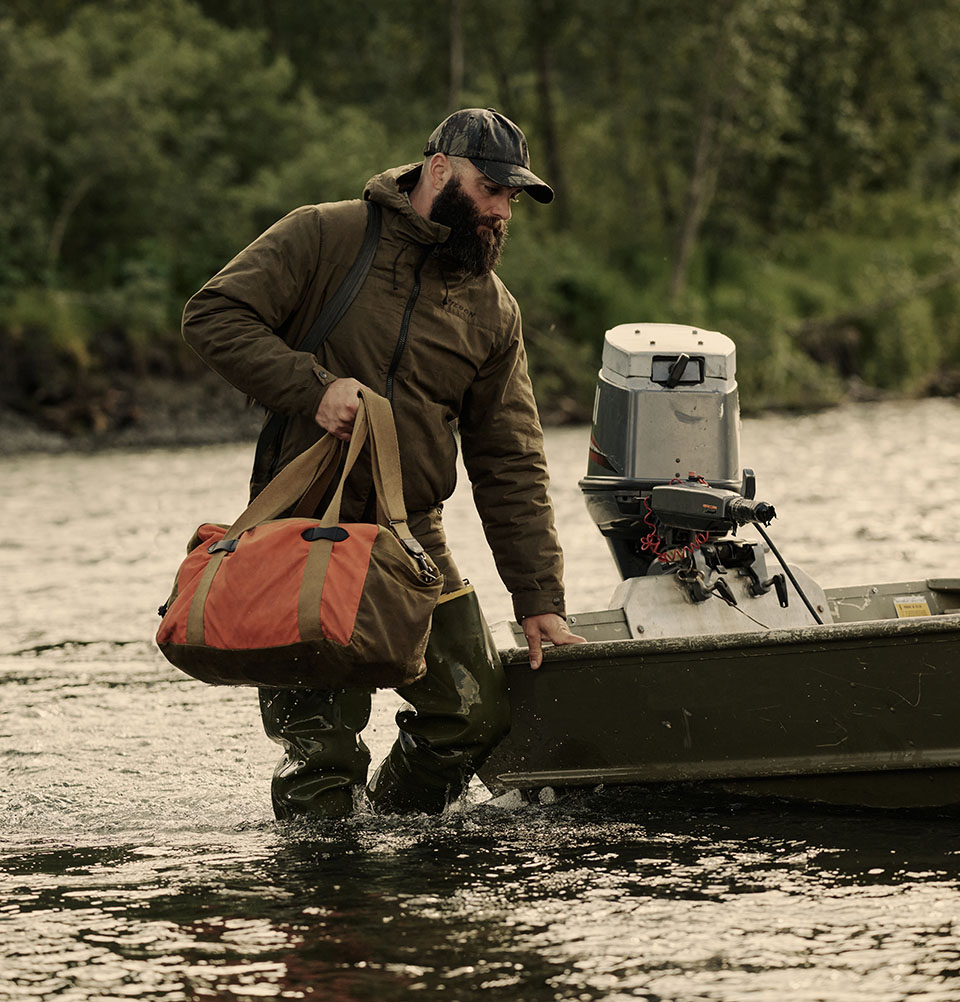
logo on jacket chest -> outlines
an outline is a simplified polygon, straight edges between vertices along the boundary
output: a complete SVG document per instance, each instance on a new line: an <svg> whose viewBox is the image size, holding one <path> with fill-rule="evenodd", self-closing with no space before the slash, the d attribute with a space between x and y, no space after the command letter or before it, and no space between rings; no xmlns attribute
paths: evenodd
<svg viewBox="0 0 960 1002"><path fill-rule="evenodd" d="M456 315L462 319L468 321L474 321L477 315L474 311L455 301L451 300L447 300L443 305L444 309Z"/></svg>

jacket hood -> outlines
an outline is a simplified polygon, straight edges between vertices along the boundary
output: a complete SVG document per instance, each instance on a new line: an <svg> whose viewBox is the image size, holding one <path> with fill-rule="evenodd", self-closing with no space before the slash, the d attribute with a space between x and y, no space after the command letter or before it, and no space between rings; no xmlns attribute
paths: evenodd
<svg viewBox="0 0 960 1002"><path fill-rule="evenodd" d="M418 243L429 245L445 243L451 233L449 227L423 217L411 205L408 194L418 181L422 164L415 163L389 169L373 177L366 183L363 193L363 199L374 201L395 211L398 217L398 227L402 235Z"/></svg>

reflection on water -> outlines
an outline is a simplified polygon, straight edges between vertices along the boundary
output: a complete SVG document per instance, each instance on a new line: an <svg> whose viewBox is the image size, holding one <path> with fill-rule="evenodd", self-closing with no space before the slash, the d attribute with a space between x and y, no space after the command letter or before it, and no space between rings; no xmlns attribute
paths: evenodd
<svg viewBox="0 0 960 1002"><path fill-rule="evenodd" d="M149 641L183 544L199 520L230 518L242 502L250 449L230 447L74 457L28 457L3 461L3 539L0 566L0 999L259 999L266 998L563 1000L943 1000L959 998L952 979L960 967L957 819L786 808L676 791L600 790L509 811L489 804L481 787L441 819L358 817L326 826L273 822L266 785L277 750L262 736L253 690L208 688L175 674ZM945 473L960 463L960 407L950 401L865 406L803 418L772 417L743 424L743 461L758 471L759 492L779 508L774 538L786 555L828 584L957 575L956 486ZM587 520L575 485L585 466L585 430L563 429L548 440L573 610L603 606L615 584L612 563ZM462 569L477 585L491 619L510 614L464 490L447 507L447 524ZM368 740L376 757L392 742L392 693L379 696Z"/></svg>
<svg viewBox="0 0 960 1002"><path fill-rule="evenodd" d="M354 999L463 998L480 991L493 999L722 998L859 999L956 998L945 979L957 968L956 883L955 824L895 819L865 826L862 818L773 811L676 795L620 792L584 794L568 802L507 813L485 805L463 808L437 820L359 818L325 826L261 823L213 832L168 830L76 848L37 846L4 859L7 978L30 998L61 991L69 998L102 998L105 986L125 997L176 999L208 996Z"/></svg>

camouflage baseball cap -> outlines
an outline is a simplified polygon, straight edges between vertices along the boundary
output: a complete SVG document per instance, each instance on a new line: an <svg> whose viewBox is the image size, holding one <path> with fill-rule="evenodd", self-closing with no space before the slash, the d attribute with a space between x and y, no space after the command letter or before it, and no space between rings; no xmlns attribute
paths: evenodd
<svg viewBox="0 0 960 1002"><path fill-rule="evenodd" d="M499 185L525 189L535 200L547 204L554 199L554 191L529 169L529 152L524 134L513 122L492 109L471 108L457 111L441 122L428 139L424 152L425 156L438 153L467 158L484 174Z"/></svg>

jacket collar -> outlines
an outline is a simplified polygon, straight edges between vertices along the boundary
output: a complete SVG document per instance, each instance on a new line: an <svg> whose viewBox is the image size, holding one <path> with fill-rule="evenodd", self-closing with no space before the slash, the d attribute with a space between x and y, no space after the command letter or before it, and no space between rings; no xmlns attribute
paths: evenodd
<svg viewBox="0 0 960 1002"><path fill-rule="evenodd" d="M417 182L422 166L420 162L390 169L371 178L364 187L363 197L393 210L397 213L396 224L399 235L414 242L427 245L443 244L451 233L449 227L423 217L412 207L407 194Z"/></svg>

